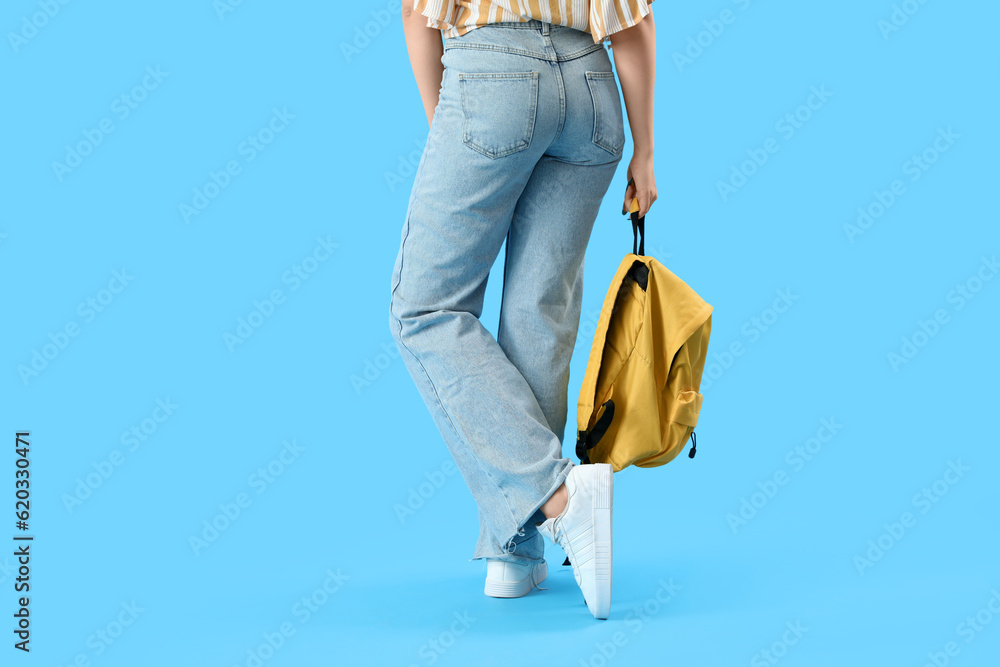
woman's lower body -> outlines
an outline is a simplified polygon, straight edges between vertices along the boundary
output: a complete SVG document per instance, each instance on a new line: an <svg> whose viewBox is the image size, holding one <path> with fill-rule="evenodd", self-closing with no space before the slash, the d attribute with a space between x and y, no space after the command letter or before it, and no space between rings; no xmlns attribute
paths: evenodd
<svg viewBox="0 0 1000 667"><path fill-rule="evenodd" d="M390 327L407 367L478 506L480 529L473 556L530 564L542 558L544 542L535 525L545 519L539 508L564 482L574 463L562 455L562 436L566 425L569 366L580 322L584 256L596 216L623 154L624 134L621 101L607 50L582 31L535 21L486 25L444 42L442 86L427 142L416 172L391 281ZM500 320L496 339L480 322L488 275L506 239L506 250Z"/></svg>

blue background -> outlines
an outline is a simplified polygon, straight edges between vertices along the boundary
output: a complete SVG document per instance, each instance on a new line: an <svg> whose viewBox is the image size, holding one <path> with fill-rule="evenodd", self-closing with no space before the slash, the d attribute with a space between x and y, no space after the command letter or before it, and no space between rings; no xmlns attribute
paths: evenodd
<svg viewBox="0 0 1000 667"><path fill-rule="evenodd" d="M996 424L1000 279L977 282L1000 249L997 207L997 4L984 2L902 3L915 12L896 31L879 30L895 11L892 2L657 2L656 202L647 218L646 248L715 306L698 458L616 475L614 602L609 621L592 619L557 548L550 545L548 589L514 601L483 596L483 562L470 560L477 530L476 508L396 351L388 329L389 280L427 125L405 49L399 10L393 2L242 4L221 12L208 0L153 4L13 1L3 11L4 145L0 258L4 317L0 387L4 506L13 509L15 430L31 432L31 654L13 650L14 541L0 551L3 664L91 665L763 665L926 664L997 665L1000 643L1000 578ZM565 454L572 455L576 397L606 285L633 238L620 210L630 143L588 247L581 333L572 363ZM717 185L771 137L779 150L725 198ZM906 188L861 235L844 231L897 180ZM104 120L114 126L71 171L53 168ZM196 216L181 213L231 160L238 170ZM239 343L226 340L275 289L283 301ZM495 334L503 265L495 264L482 321ZM727 8L734 19L715 37L705 28ZM913 181L912 158L925 152L936 160ZM674 56L701 38L701 53L679 66ZM796 111L805 119L791 135L776 124ZM784 313L768 312L781 290L795 297ZM942 154L928 150L949 127L954 138ZM891 363L906 339L916 344L905 363ZM812 86L832 94L807 112ZM280 132L266 133L276 110L287 115ZM251 152L243 142L257 134L271 142ZM4 541L18 533L10 511ZM296 283L294 266L313 270ZM808 462L793 453L812 444Z"/></svg>

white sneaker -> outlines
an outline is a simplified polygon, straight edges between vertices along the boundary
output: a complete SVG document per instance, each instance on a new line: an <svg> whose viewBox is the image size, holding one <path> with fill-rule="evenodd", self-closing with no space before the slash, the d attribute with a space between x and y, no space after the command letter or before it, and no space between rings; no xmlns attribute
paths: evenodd
<svg viewBox="0 0 1000 667"><path fill-rule="evenodd" d="M547 566L544 559L529 565L494 559L487 559L487 576L485 586L485 594L493 597L510 598L524 596L546 579L547 575Z"/></svg>
<svg viewBox="0 0 1000 667"><path fill-rule="evenodd" d="M565 482L568 493L568 501L565 509L559 516L545 520L537 529L562 547L570 561L575 578L594 617L607 620L610 611L612 584L612 528L613 472L611 464L585 464L573 466Z"/></svg>

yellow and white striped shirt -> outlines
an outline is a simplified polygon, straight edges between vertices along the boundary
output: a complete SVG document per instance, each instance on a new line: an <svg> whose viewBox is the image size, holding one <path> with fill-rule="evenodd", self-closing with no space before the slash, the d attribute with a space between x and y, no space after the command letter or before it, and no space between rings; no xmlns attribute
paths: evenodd
<svg viewBox="0 0 1000 667"><path fill-rule="evenodd" d="M427 27L440 29L445 38L459 36L486 24L500 22L523 22L533 19L573 28L591 34L595 43L602 42L611 34L632 26L651 12L649 6L654 0L413 0L414 10L428 18Z"/></svg>

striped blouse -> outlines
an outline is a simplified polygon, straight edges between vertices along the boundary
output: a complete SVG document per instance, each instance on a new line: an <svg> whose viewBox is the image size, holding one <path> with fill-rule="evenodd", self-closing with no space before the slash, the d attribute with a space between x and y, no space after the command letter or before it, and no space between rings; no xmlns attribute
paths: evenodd
<svg viewBox="0 0 1000 667"><path fill-rule="evenodd" d="M654 0L405 0L413 3L413 10L428 17L427 27L440 29L445 38L463 35L473 29L490 23L503 22L522 22L534 19L569 27L591 34L595 43L602 42L611 34L634 25L651 12L649 6Z"/></svg>

